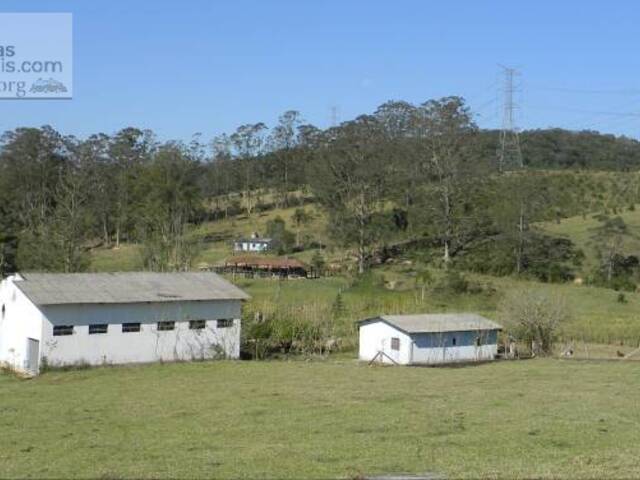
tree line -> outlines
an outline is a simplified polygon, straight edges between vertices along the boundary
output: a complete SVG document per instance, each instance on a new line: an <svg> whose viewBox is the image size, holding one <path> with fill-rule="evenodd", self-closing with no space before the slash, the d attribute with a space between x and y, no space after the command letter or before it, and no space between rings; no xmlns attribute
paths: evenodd
<svg viewBox="0 0 640 480"><path fill-rule="evenodd" d="M521 137L525 168L499 172L496 167L498 132L479 129L468 106L461 97L446 97L415 105L405 102L387 102L372 113L324 130L307 123L298 111L283 112L273 129L262 123L241 125L231 134L222 134L206 142L197 134L188 142L159 142L152 132L128 127L112 135L96 134L84 139L66 136L49 127L16 129L3 134L0 140L0 273L21 269L73 272L88 269L90 249L101 245L119 247L122 242L141 244L145 269L160 270L187 270L197 252L197 242L188 234L190 225L231 215L252 215L265 204L264 193L269 192L276 207L290 207L296 202L294 192L307 188L329 217L328 228L336 244L354 250L359 272L363 272L398 240L423 247L444 267L456 262L470 269L495 273L526 272L549 278L569 275L567 265L579 261L579 254L567 243L544 236L530 227L533 221L589 211L591 203L599 201L580 178L549 174L549 170L582 169L630 170L640 166L640 144L634 140L588 132L568 132L560 129L524 132ZM565 188L568 182L585 188ZM242 203L232 201L240 195Z"/></svg>

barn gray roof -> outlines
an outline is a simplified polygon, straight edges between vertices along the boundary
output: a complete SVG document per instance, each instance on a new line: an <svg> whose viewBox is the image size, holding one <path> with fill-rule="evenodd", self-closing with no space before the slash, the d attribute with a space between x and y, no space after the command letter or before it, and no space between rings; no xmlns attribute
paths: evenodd
<svg viewBox="0 0 640 480"><path fill-rule="evenodd" d="M220 300L244 300L250 298L247 294L218 275L210 272L168 273L136 272L134 273L83 273L63 274L41 273L21 273L22 280L18 280L14 283L32 302L38 305L82 304L166 302Z"/></svg>
<svg viewBox="0 0 640 480"><path fill-rule="evenodd" d="M498 330L503 328L500 325L482 316L472 313L444 313L442 314L422 314L400 315L385 315L364 320L359 323L369 322L378 320L383 321L407 333L432 333L460 331Z"/></svg>

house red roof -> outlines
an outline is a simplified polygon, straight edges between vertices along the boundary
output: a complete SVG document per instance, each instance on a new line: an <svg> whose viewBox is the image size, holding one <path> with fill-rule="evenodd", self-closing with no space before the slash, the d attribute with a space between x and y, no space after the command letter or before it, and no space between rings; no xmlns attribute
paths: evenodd
<svg viewBox="0 0 640 480"><path fill-rule="evenodd" d="M269 269L298 269L307 270L308 267L302 262L294 258L287 258L266 256L250 255L239 255L228 258L225 262L225 266L230 266L247 267Z"/></svg>

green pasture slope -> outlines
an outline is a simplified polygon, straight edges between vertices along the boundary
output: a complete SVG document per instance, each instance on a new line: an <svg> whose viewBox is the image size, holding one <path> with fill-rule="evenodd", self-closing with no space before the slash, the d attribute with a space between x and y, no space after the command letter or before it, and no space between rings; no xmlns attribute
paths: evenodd
<svg viewBox="0 0 640 480"><path fill-rule="evenodd" d="M210 362L121 367L47 373L33 380L22 380L0 373L0 478L360 478L367 475L434 472L452 478L640 478L640 407L640 369L633 362L595 362L544 360L501 362L461 368L371 367L350 360L332 361Z"/></svg>

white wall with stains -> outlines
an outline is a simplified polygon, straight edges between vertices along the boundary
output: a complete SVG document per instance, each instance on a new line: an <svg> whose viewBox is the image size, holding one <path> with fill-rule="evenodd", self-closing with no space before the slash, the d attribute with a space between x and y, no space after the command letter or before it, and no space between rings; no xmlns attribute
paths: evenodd
<svg viewBox="0 0 640 480"><path fill-rule="evenodd" d="M59 366L85 364L96 365L225 358L240 358L241 300L181 301L135 303L129 304L72 304L37 307L14 284L15 277L9 277L0 283L0 364L20 372L37 373L45 362L50 366ZM73 333L69 335L54 335L55 326L70 326ZM140 323L140 332L124 332L123 323ZM106 333L89 333L91 325L106 325ZM204 320L204 329L191 329L189 322L194 320ZM157 322L175 322L172 330L160 330ZM32 349L35 344L38 349L35 362L28 354L29 341ZM227 320L222 325L218 320Z"/></svg>
<svg viewBox="0 0 640 480"><path fill-rule="evenodd" d="M0 365L20 372L37 373L37 365L29 365L28 350L29 338L41 344L44 320L42 312L15 286L14 281L19 277L11 276L0 282Z"/></svg>

